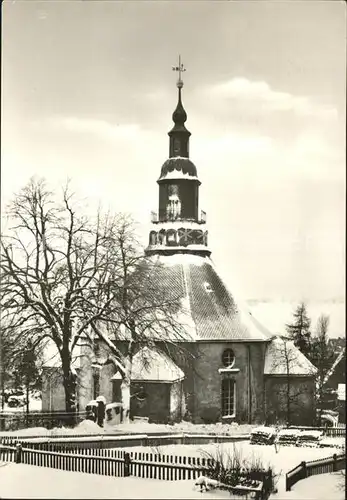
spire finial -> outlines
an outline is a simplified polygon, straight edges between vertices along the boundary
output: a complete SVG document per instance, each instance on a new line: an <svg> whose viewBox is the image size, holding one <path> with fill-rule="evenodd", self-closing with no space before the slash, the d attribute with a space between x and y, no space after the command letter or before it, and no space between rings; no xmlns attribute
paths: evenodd
<svg viewBox="0 0 347 500"><path fill-rule="evenodd" d="M178 71L179 75L179 77L177 81L177 86L180 90L183 86L183 81L181 77L182 72L185 72L186 70L186 69L181 61L181 57L179 54L179 61L178 66L173 66L172 69L174 71Z"/></svg>

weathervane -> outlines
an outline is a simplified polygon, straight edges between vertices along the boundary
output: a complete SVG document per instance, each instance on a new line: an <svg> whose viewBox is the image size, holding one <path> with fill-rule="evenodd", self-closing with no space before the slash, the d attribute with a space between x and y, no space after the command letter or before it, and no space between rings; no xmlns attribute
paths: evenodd
<svg viewBox="0 0 347 500"><path fill-rule="evenodd" d="M182 88L183 86L183 82L181 76L182 72L185 72L186 70L186 69L181 61L181 57L179 54L179 61L178 66L173 66L172 69L174 71L178 71L179 73L179 77L177 82L177 86L178 88Z"/></svg>

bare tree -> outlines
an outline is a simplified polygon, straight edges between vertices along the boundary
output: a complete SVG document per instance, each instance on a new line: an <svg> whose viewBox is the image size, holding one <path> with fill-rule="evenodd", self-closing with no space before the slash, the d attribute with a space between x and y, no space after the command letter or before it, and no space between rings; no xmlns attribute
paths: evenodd
<svg viewBox="0 0 347 500"><path fill-rule="evenodd" d="M142 364L145 368L151 364L151 354L160 349L169 352L173 349L184 357L187 362L192 355L183 347L182 343L193 339L187 331L186 312L175 290L165 282L165 271L157 257L146 257L138 251L139 246L131 219L123 217L114 226L108 237L107 243L110 248L110 256L116 249L118 262L117 267L113 269L113 274L106 288L98 292L106 294L102 299L103 303L108 303L109 293L113 299L98 320L93 320L91 324L93 330L97 337L107 345L110 353L106 362L113 362L122 379L121 387L124 415L129 416L130 412L130 391L134 353L142 354Z"/></svg>
<svg viewBox="0 0 347 500"><path fill-rule="evenodd" d="M324 394L324 385L325 379L335 359L335 355L332 347L329 341L328 335L329 321L329 316L323 314L318 318L315 335L312 338L312 343L311 347L310 360L317 369L316 382L316 393L318 408L322 411L322 406ZM318 424L321 425L321 411L319 411L318 416L319 421Z"/></svg>
<svg viewBox="0 0 347 500"><path fill-rule="evenodd" d="M293 341L284 336L273 338L274 343L271 370L273 375L277 377L277 387L274 389L277 402L276 406L275 413L285 415L287 425L291 425L300 407L304 404L303 399L306 388L301 377L314 376L315 372L315 368L294 345Z"/></svg>
<svg viewBox="0 0 347 500"><path fill-rule="evenodd" d="M1 402L1 407L4 408L5 396L6 388L13 387L18 388L24 380L25 386L32 385L32 382L37 379L38 373L40 369L41 361L39 353L31 349L28 350L28 345L30 348L31 337L23 338L20 331L16 331L12 328L12 324L3 320L0 329L0 380ZM23 371L23 379L19 375L19 371ZM29 367L29 355L32 359ZM29 385L25 383L30 379ZM13 324L14 318L11 318Z"/></svg>
<svg viewBox="0 0 347 500"><path fill-rule="evenodd" d="M72 366L77 346L82 345L92 347L95 335L108 346L110 359L122 375L123 398L125 409L129 406L132 360L135 348L161 341L169 343L183 335L183 328L179 319L180 301L162 288L156 279L159 264L149 259L145 260L139 250L133 231L134 225L128 216L96 213L94 220L82 215L73 195L65 188L58 202L43 181L32 180L13 200L8 211L10 225L7 236L2 236L1 246L2 250L1 266L2 278L1 300L3 320L7 322L11 334L31 339L34 347L48 340L55 344L60 357L65 395L66 411L73 412L76 408L76 393L77 375ZM121 341L127 346L125 350L116 345Z"/></svg>

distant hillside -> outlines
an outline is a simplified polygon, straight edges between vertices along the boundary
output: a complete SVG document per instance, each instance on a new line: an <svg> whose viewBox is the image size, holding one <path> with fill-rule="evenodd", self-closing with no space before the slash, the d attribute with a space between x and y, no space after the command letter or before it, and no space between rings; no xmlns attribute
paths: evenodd
<svg viewBox="0 0 347 500"><path fill-rule="evenodd" d="M292 302L272 301L248 300L247 305L252 314L271 331L274 333L283 333L285 330L285 324L291 322L293 313L298 303ZM330 319L329 330L329 336L334 338L345 336L345 302L333 301L335 302L308 302L307 305L308 314L311 319L312 331L314 333L318 317L322 314L329 315Z"/></svg>

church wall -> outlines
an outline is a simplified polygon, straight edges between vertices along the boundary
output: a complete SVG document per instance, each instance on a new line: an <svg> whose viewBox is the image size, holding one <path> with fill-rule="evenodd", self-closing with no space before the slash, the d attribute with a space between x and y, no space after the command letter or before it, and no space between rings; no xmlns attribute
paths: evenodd
<svg viewBox="0 0 347 500"><path fill-rule="evenodd" d="M182 381L177 381L179 382L175 382L171 385L170 394L170 419L173 421L180 421L185 413L185 401L183 389L183 385Z"/></svg>
<svg viewBox="0 0 347 500"><path fill-rule="evenodd" d="M198 347L196 343L180 343L178 349L172 344L159 344L158 347L162 349L167 354L168 354L178 367L181 368L185 375L185 377L182 383L182 390L183 394L182 399L182 418L190 420L195 413L195 358L197 354L197 349Z"/></svg>
<svg viewBox="0 0 347 500"><path fill-rule="evenodd" d="M106 398L107 404L113 402L118 402L113 400L113 383L111 379L115 372L115 368L113 364L109 364L102 367L100 371L100 394Z"/></svg>
<svg viewBox="0 0 347 500"><path fill-rule="evenodd" d="M315 421L315 383L313 377L291 377L289 387L290 387L289 398L287 394L287 378L283 377L267 376L265 381L266 407L266 423L273 424L277 421L287 423L287 403L289 399L291 425L314 425Z"/></svg>
<svg viewBox="0 0 347 500"><path fill-rule="evenodd" d="M78 371L78 375L77 394L80 411L84 411L86 406L90 400L94 399L94 387L92 363L93 361L93 355L91 349L86 346L81 348L81 356L79 360L80 367Z"/></svg>
<svg viewBox="0 0 347 500"><path fill-rule="evenodd" d="M239 373L231 373L236 382L236 410L235 421L241 423L252 422L256 423L264 421L264 380L263 373L265 344L261 342L257 343L231 342L201 342L180 344L180 351L172 346L170 348L162 346L163 350L169 354L174 361L185 373L185 378L182 383L183 389L183 395L181 400L183 418L191 418L194 422L209 421L224 421L221 417L221 389L222 377L218 369L223 368L222 356L224 349L231 348L235 353L235 363L234 367L239 369ZM114 370L113 365L107 365L100 371L100 393L106 397L107 402L120 401L120 388L116 381L111 381ZM174 414L175 421L180 419L178 408L170 412L170 400L167 413L158 410L158 418L168 418L169 414ZM171 410L173 405L172 398L178 400L178 390L175 386L171 391ZM86 385L92 387L91 375L86 379ZM158 405L162 403L159 389ZM100 358L105 356L101 347ZM92 393L87 400L92 399ZM149 389L154 391L155 387ZM152 419L157 417L151 415Z"/></svg>
<svg viewBox="0 0 347 500"><path fill-rule="evenodd" d="M138 383L133 383L131 387L131 414L134 416L148 417L150 422L161 423L167 423L170 418L170 392L171 384L146 382L140 382ZM141 391L142 387L146 394L146 399L141 400L136 397L136 394Z"/></svg>
<svg viewBox="0 0 347 500"><path fill-rule="evenodd" d="M233 349L235 356L234 368L240 371L236 373L231 373L230 377L236 381L236 412L234 420L239 423L256 422L263 422L264 414L263 410L264 400L263 370L264 362L264 343L248 343L210 342L198 344L199 356L195 364L197 374L195 376L195 402L194 414L195 420L215 421L222 420L221 411L221 385L223 376L218 372L218 368L223 368L222 357L224 349Z"/></svg>
<svg viewBox="0 0 347 500"><path fill-rule="evenodd" d="M80 363L78 391L78 396L80 408L84 410L89 401L100 395L105 396L107 403L116 402L119 400L114 398L113 389L114 382L111 379L115 372L114 364L109 364L105 365L100 368L92 367L93 362L104 363L108 356L109 352L107 347L99 341L98 346L97 356L87 347L83 349L83 355L80 359ZM97 387L95 387L96 380L92 377L98 373L99 377Z"/></svg>
<svg viewBox="0 0 347 500"><path fill-rule="evenodd" d="M77 386L79 407L81 411L84 411L86 406L89 402L89 401L93 399L93 376L92 378L93 373L89 361L89 357L86 357L85 362L81 362L80 368L78 374L78 382Z"/></svg>
<svg viewBox="0 0 347 500"><path fill-rule="evenodd" d="M42 376L42 411L46 412L55 411L65 411L65 393L63 385L63 378L61 373L61 369L57 368L44 368Z"/></svg>

